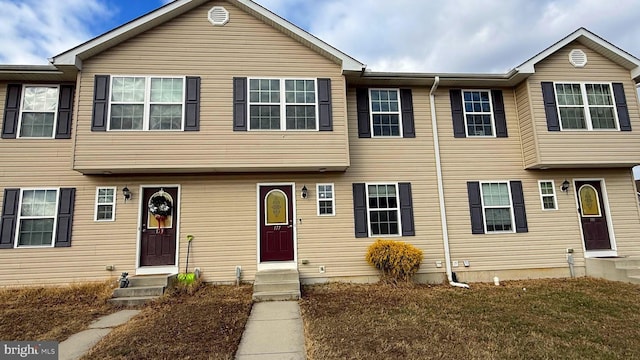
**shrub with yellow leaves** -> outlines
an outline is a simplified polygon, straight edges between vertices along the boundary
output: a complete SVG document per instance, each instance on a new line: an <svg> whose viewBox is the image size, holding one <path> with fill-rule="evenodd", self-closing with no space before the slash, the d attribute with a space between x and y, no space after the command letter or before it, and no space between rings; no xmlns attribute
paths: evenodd
<svg viewBox="0 0 640 360"><path fill-rule="evenodd" d="M412 245L401 241L385 240L379 239L369 246L366 256L366 261L382 272L381 280L385 282L396 283L400 281L409 282L417 272L423 257L423 251Z"/></svg>

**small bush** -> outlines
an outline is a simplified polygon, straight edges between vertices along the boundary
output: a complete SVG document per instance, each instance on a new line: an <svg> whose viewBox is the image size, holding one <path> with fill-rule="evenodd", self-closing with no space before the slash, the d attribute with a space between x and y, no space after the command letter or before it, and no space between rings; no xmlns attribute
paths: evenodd
<svg viewBox="0 0 640 360"><path fill-rule="evenodd" d="M366 256L366 261L382 272L381 280L385 282L396 283L400 281L409 282L418 270L423 257L423 251L412 245L404 242L379 239L369 246Z"/></svg>

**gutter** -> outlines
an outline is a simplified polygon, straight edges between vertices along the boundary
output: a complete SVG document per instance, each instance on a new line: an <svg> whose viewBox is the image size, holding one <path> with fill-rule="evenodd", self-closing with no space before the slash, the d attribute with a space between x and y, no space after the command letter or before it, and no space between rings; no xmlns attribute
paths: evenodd
<svg viewBox="0 0 640 360"><path fill-rule="evenodd" d="M442 233L443 235L443 243L445 255L445 263L447 278L451 286L465 288L469 288L469 285L453 281L448 231L446 215L446 208L444 200L443 180L442 173L439 142L437 124L435 102L435 93L438 87L440 80L440 76L435 76L435 80L429 95L430 99L430 106L432 122L432 131L433 135L434 151L436 163L437 183L440 209Z"/></svg>

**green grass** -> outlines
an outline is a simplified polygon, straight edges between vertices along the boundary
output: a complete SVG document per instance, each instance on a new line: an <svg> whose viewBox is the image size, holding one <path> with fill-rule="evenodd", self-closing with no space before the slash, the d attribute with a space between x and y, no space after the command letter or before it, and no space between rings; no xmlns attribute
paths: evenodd
<svg viewBox="0 0 640 360"><path fill-rule="evenodd" d="M473 284L470 290L441 285L435 286L419 285L411 287L396 287L384 285L359 285L337 284L306 287L301 305L306 331L308 356L312 359L360 359L365 358L388 359L558 359L626 359L640 356L640 286L587 278L507 282L498 287L488 284Z"/></svg>

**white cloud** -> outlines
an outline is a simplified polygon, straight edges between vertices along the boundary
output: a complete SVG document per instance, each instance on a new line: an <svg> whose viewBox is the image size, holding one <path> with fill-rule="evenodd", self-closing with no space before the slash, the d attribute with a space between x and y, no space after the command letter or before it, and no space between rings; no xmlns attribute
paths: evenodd
<svg viewBox="0 0 640 360"><path fill-rule="evenodd" d="M108 16L109 12L106 7L97 0L25 0L18 2L7 0L0 0L0 62L4 64L43 64L47 62L47 58L73 47L93 36L90 32L89 25L98 16Z"/></svg>

